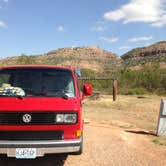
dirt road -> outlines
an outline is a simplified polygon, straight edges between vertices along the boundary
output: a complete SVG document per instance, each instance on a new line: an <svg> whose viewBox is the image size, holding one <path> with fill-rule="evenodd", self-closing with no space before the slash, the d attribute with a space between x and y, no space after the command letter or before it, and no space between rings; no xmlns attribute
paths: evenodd
<svg viewBox="0 0 166 166"><path fill-rule="evenodd" d="M0 158L0 166L58 166L62 165L69 166L108 166L112 165L121 166L121 165L126 166L149 165L153 166L166 165L166 147L162 146L156 145L151 141L151 136L147 135L147 133L138 129L126 129L120 128L116 126L95 122L91 122L85 125L85 137L84 152L81 156L67 155L50 156L33 160L20 160L4 158Z"/></svg>

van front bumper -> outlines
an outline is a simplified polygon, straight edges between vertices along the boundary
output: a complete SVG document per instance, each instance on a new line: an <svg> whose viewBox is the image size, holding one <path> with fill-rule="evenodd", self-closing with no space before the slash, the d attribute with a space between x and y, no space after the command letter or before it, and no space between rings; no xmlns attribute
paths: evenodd
<svg viewBox="0 0 166 166"><path fill-rule="evenodd" d="M82 140L82 138L78 139L72 140L67 140L49 141L0 141L0 154L5 154L9 157L15 157L16 153L16 148L36 148L36 157L41 157L45 155L45 154L49 154L64 153L77 152L79 151Z"/></svg>

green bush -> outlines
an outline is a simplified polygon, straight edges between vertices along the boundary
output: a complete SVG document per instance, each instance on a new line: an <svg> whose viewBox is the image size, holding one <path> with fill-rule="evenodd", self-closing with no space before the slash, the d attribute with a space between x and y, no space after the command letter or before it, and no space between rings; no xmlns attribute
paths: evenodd
<svg viewBox="0 0 166 166"><path fill-rule="evenodd" d="M141 88L135 88L133 89L127 89L129 90L125 93L123 94L126 95L142 95L147 94L147 91L145 89Z"/></svg>
<svg viewBox="0 0 166 166"><path fill-rule="evenodd" d="M140 70L132 70L128 68L125 68L118 71L107 71L102 73L98 73L87 69L82 70L82 73L84 77L88 77L92 78L96 77L100 77L117 78L118 82L118 93L121 94L141 95L142 94L149 94L166 95L166 70L164 69L160 69L158 64L154 64L152 65L144 65L142 69ZM88 83L92 83L94 91L98 91L110 93L112 92L112 82L111 80L108 80L104 81L87 81Z"/></svg>
<svg viewBox="0 0 166 166"><path fill-rule="evenodd" d="M32 64L36 64L36 62L35 57L32 56L22 55L18 57L16 64L19 65L25 65Z"/></svg>

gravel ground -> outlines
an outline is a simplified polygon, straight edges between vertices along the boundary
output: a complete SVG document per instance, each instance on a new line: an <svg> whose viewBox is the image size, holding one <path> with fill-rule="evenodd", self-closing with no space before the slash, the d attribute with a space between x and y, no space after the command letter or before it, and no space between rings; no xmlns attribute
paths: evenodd
<svg viewBox="0 0 166 166"><path fill-rule="evenodd" d="M89 124L85 124L84 145L84 152L81 156L69 155L53 155L41 158L38 158L34 160L18 160L11 158L6 158L4 157L0 159L0 166L58 166L62 165L69 166L108 166L112 165L119 166L138 166L143 166L141 165L148 166L155 166L166 165L166 147L156 145L151 141L151 137L147 135L143 132L139 131L139 129L134 129L130 130L121 128L107 124L103 124L96 122L90 122Z"/></svg>

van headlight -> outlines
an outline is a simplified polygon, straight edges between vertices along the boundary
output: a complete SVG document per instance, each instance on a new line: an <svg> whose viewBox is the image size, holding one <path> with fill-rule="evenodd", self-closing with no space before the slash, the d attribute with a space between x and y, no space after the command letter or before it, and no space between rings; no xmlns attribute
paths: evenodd
<svg viewBox="0 0 166 166"><path fill-rule="evenodd" d="M77 114L73 113L67 113L65 114L57 114L56 117L56 123L62 123L73 124L77 122Z"/></svg>

